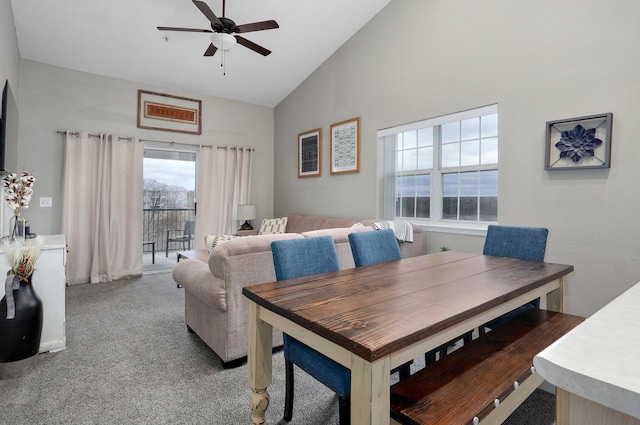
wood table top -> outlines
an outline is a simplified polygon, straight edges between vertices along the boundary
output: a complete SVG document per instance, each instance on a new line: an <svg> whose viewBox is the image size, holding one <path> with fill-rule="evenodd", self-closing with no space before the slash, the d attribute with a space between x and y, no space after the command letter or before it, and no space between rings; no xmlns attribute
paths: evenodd
<svg viewBox="0 0 640 425"><path fill-rule="evenodd" d="M573 271L573 266L560 264L532 262L509 258L447 251L370 266L343 270L336 272L256 285L243 288L243 294L257 304L345 348L368 361L373 361L426 338L465 320L542 286Z"/></svg>

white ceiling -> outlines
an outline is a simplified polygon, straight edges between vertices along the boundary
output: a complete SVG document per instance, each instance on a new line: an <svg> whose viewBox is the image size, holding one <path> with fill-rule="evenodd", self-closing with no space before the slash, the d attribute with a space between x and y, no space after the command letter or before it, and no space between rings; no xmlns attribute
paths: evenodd
<svg viewBox="0 0 640 425"><path fill-rule="evenodd" d="M209 21L190 0L11 0L21 58L76 70L187 91L274 107L292 91L347 40L392 0L227 0L226 15L238 25L274 19L281 28L242 34L248 39L272 51L270 55L265 57L240 45L227 52L225 58L226 76L222 72L220 50L212 57L202 56L210 42L208 33L201 33L160 31L155 27L162 26L210 29ZM222 17L222 0L204 0L218 17Z"/></svg>

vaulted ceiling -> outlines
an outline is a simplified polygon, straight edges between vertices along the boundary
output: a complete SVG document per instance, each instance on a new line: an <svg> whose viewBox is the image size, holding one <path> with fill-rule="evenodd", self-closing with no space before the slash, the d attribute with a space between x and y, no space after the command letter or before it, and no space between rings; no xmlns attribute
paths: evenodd
<svg viewBox="0 0 640 425"><path fill-rule="evenodd" d="M210 22L191 0L11 0L21 58L81 71L195 93L199 93L274 107L292 91L391 0L230 0L226 1L225 14L238 25L269 20L276 20L280 28L241 34L245 38L273 52L266 57L238 44L224 54L219 50L212 56L203 56L210 43L210 33L165 31L157 30L159 26L211 29ZM204 0L217 17L222 17L223 0Z"/></svg>

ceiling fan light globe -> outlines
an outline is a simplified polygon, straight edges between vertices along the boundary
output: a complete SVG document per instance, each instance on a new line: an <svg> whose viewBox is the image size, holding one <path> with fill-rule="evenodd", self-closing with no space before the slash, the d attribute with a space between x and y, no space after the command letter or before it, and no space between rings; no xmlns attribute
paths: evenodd
<svg viewBox="0 0 640 425"><path fill-rule="evenodd" d="M223 50L228 50L232 48L236 45L237 41L235 37L229 34L223 33L215 33L210 36L211 41L216 48Z"/></svg>

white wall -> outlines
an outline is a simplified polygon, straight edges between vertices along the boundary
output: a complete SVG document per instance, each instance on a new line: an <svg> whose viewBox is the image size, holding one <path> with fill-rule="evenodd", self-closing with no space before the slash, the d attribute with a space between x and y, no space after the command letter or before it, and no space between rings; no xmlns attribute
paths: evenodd
<svg viewBox="0 0 640 425"><path fill-rule="evenodd" d="M58 130L77 130L93 132L107 132L122 135L131 135L139 138L191 144L210 144L255 147L252 180L252 201L258 205L260 217L273 216L273 108L177 91L170 88L153 86L65 69L21 59L20 130L19 164L23 169L31 171L37 179L31 204L24 214L29 221L33 232L44 234L59 232L60 220L61 190L64 156L64 136L57 134ZM192 135L137 128L137 89L142 89L202 100L202 135ZM53 208L39 208L39 197L53 197Z"/></svg>
<svg viewBox="0 0 640 425"><path fill-rule="evenodd" d="M275 109L275 215L292 212L362 218L379 215L378 161L375 132L379 129L494 103L499 105L500 126L499 217L500 224L543 226L550 228L546 261L573 264L576 270L570 277L570 312L588 316L640 280L640 199L637 183L640 179L640 121L637 117L640 106L639 1L615 0L606 4L596 0L537 1L485 0L470 2L463 0L394 0ZM545 121L603 113L614 113L611 169L604 170L544 171ZM329 176L329 125L359 115L362 123L361 170L358 174ZM323 129L323 177L297 179L297 134L318 127ZM430 233L429 250L445 245L456 250L481 251L483 238Z"/></svg>

